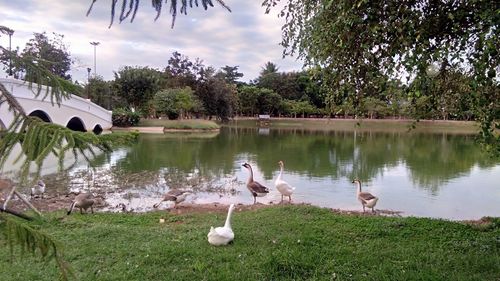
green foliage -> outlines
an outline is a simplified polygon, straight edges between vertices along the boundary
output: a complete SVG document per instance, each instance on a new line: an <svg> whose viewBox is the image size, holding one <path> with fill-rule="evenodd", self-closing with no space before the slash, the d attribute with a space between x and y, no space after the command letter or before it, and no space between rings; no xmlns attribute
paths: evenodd
<svg viewBox="0 0 500 281"><path fill-rule="evenodd" d="M132 112L131 110L120 108L113 110L112 115L112 122L113 126L122 127L136 126L139 122L140 118L140 114L136 112Z"/></svg>
<svg viewBox="0 0 500 281"><path fill-rule="evenodd" d="M196 98L193 94L193 92L189 86L184 88L165 89L156 93L153 99L154 107L157 115L167 115L171 119L177 119L177 117L183 118L194 109L196 102Z"/></svg>
<svg viewBox="0 0 500 281"><path fill-rule="evenodd" d="M227 66L222 67L220 71L216 74L216 77L224 80L226 83L231 84L236 84L238 79L244 76L243 73L238 72L238 67L240 66L231 66L225 65Z"/></svg>
<svg viewBox="0 0 500 281"><path fill-rule="evenodd" d="M228 84L223 80L215 78L211 78L200 84L196 90L196 93L203 105L206 114L210 116L215 116L218 120L227 121L234 115L237 104L237 99L236 92L237 94L236 86Z"/></svg>
<svg viewBox="0 0 500 281"><path fill-rule="evenodd" d="M39 254L43 260L48 261L54 259L59 269L61 280L69 280L69 277L74 277L74 272L63 258L61 255L60 250L61 246L54 240L50 236L23 223L15 220L1 213L0 214L0 228L4 234L5 239L8 243L11 256L13 256L15 249L19 248L21 252L21 256L25 256L26 253Z"/></svg>
<svg viewBox="0 0 500 281"><path fill-rule="evenodd" d="M34 33L34 38L30 39L26 45L20 56L32 61L36 62L39 67L44 68L51 72L53 74L66 80L70 80L71 76L68 72L70 71L72 60L66 46L63 42L64 35L53 33L54 38L49 38L45 32L41 33ZM13 65L14 77L37 83L40 83L44 81L38 81L37 76L32 76L33 73L26 68L26 65L16 60ZM0 57L1 62L8 66L9 56L4 55Z"/></svg>
<svg viewBox="0 0 500 281"><path fill-rule="evenodd" d="M101 142L106 143L108 147L114 148L115 147L119 147L129 145L136 143L139 137L139 133L134 131L135 132L115 132L108 134L102 134L98 136L97 136L100 140Z"/></svg>
<svg viewBox="0 0 500 281"><path fill-rule="evenodd" d="M160 88L161 80L161 73L157 70L147 67L134 67L126 66L115 73L115 80L113 85L116 93L124 99L133 108L137 110L146 105L146 104Z"/></svg>
<svg viewBox="0 0 500 281"><path fill-rule="evenodd" d="M448 2L444 1L375 1L288 0L280 14L287 21L283 27L283 42L285 55L297 53L309 66L318 68L323 74L325 89L336 105L346 100L353 105L356 111L360 111L362 98L377 93L387 78L383 76L422 79L429 75L428 70L431 65L438 64L440 72L459 67L472 78L471 91L473 98L470 105L481 124L481 137L487 143L494 143L500 136L493 131L498 121L499 87L496 72L499 66L498 46L500 45L500 24L498 8L494 1L481 0ZM279 0L265 0L263 4L270 10Z"/></svg>
<svg viewBox="0 0 500 281"><path fill-rule="evenodd" d="M116 108L125 105L123 101L119 100L119 98L111 93L112 83L106 81L100 76L95 76L90 79L84 89L82 94L86 97L92 100L92 102L97 104L106 109L111 110L112 108Z"/></svg>

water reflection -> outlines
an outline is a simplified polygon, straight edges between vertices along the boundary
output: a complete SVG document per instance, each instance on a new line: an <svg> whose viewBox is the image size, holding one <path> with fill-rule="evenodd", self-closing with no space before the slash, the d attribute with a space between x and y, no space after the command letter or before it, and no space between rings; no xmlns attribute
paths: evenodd
<svg viewBox="0 0 500 281"><path fill-rule="evenodd" d="M138 143L134 146L98 156L92 164L97 168L79 167L68 172L69 181L64 184L70 189L104 189L113 204L126 203L133 207L147 209L170 188L192 189L198 192L186 201L198 203L217 202L250 204L254 201L244 186L249 173L240 167L243 162L249 162L254 167L255 179L271 188L272 192L264 198L258 198L261 203L279 202L280 196L272 184L279 171L278 160L284 160L285 166L284 179L297 188L294 202L303 202L325 207L361 210L360 206L355 197L355 186L350 182L354 177L362 180L364 189L380 197L378 208L403 212L407 215L438 217L453 219L472 219L487 215L500 217L500 192L497 184L500 180L500 164L482 153L471 135L437 134L399 132L311 131L304 129L262 129L251 127L223 127L219 134L202 135L141 135Z"/></svg>

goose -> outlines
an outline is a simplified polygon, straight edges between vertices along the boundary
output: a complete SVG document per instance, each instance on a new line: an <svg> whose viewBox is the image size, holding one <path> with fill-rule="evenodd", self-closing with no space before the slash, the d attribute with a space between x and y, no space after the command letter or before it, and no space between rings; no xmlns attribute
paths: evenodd
<svg viewBox="0 0 500 281"><path fill-rule="evenodd" d="M46 187L45 183L42 180L38 180L37 184L32 187L31 190L31 198L33 198L38 195L43 199L43 198L45 191Z"/></svg>
<svg viewBox="0 0 500 281"><path fill-rule="evenodd" d="M231 204L229 208L226 220L224 226L215 228L212 226L207 236L208 238L208 242L212 245L218 246L225 245L233 241L234 237L234 233L231 227L231 226L230 222L232 213L234 209L234 204Z"/></svg>
<svg viewBox="0 0 500 281"><path fill-rule="evenodd" d="M275 186L277 190L281 193L281 202L283 202L284 195L289 197L289 202L291 202L291 194L294 192L295 188L291 186L285 181L282 178L283 171L284 169L284 165L283 161L279 161L278 163L280 167L280 172L278 177L275 181Z"/></svg>
<svg viewBox="0 0 500 281"><path fill-rule="evenodd" d="M365 212L365 207L371 208L373 213L374 211L375 213L374 208L379 198L375 196L368 192L362 192L361 187L361 181L358 179L356 179L351 182L357 184L357 197L358 199L361 203L363 207L363 212Z"/></svg>
<svg viewBox="0 0 500 281"><path fill-rule="evenodd" d="M158 203L153 205L153 208L158 208L161 203L165 201L169 201L174 202L174 208L175 208L177 204L183 202L189 194L193 194L189 191L185 191L176 189L170 189L164 196L162 200Z"/></svg>
<svg viewBox="0 0 500 281"><path fill-rule="evenodd" d="M254 205L256 202L256 197L262 197L269 193L269 189L268 188L253 180L253 171L251 165L245 162L242 166L246 168L250 171L250 176L247 183L247 187L253 196L254 198Z"/></svg>
<svg viewBox="0 0 500 281"><path fill-rule="evenodd" d="M76 207L80 209L80 213L83 214L83 208L87 213L87 209L90 208L92 213L94 213L93 208L93 206L96 201L93 195L89 193L82 193L78 195L77 195L70 206L69 211L68 209L67 215L70 215L74 208Z"/></svg>

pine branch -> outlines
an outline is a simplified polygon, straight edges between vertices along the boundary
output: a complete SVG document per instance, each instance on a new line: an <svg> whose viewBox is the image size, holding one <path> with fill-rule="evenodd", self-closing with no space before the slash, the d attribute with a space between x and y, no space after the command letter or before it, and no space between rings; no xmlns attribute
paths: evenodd
<svg viewBox="0 0 500 281"><path fill-rule="evenodd" d="M178 11L182 14L187 15L188 8L198 7L198 0L193 1L193 0L188 1L186 0L170 0L170 14L172 17L172 21L171 28L175 27L174 26ZM121 7L119 14L119 19L120 23L131 16L130 22L133 22L137 12L140 0L122 0ZM152 6L156 12L155 21L160 17L163 5L163 2L168 3L168 0L152 0ZM111 0L111 16L109 28L113 25L117 10L118 0ZM214 7L212 0L201 0L201 3L204 9L207 10L209 6ZM215 0L218 4L230 12L231 12L230 6L227 6L223 0ZM91 12L95 3L98 0L93 0L88 10L86 15L88 16ZM178 5L179 1L181 5Z"/></svg>
<svg viewBox="0 0 500 281"><path fill-rule="evenodd" d="M14 255L14 251L16 246L20 247L21 255L25 255L26 253L35 254L39 254L42 258L42 259L47 261L53 259L55 260L61 274L61 280L68 280L70 276L75 277L74 273L67 262L63 258L59 250L61 246L53 240L50 236L23 223L18 220L13 219L2 213L0 213L0 230L3 230L6 239L9 245L11 255Z"/></svg>

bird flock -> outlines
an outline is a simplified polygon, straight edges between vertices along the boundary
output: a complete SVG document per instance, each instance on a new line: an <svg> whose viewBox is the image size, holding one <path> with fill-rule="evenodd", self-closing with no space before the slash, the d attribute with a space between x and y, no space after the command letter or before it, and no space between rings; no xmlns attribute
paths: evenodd
<svg viewBox="0 0 500 281"><path fill-rule="evenodd" d="M234 233L231 227L231 220L232 214L235 208L234 203L229 206L228 212L224 226L220 227L211 227L207 236L208 241L211 245L218 246L226 245L230 243L234 240ZM249 175L246 186L253 197L255 205L257 202L257 197L261 197L265 196L270 192L269 188L254 180L254 173L251 165L245 162L242 166L249 171ZM90 193L81 193L76 196L72 202L67 212L68 216L77 207L83 215L89 208L93 214L93 207L96 202L96 198ZM291 203L295 188L283 179L284 165L283 161L278 162L280 170L279 174L274 183L275 188L281 195L281 203L283 203L285 197L288 197L288 202ZM364 212L366 208L371 208L372 212L376 212L374 208L379 198L368 192L363 192L361 186L361 180L355 179L351 182L356 185L356 197L361 204ZM170 189L163 197L160 202L153 205L155 209L159 207L162 202L170 202L174 204L173 208L186 199L188 195L192 194L191 191L176 189ZM31 198L41 197L43 200L46 189L46 185L42 180L38 180L37 184L31 188ZM123 205L121 209L127 209Z"/></svg>

